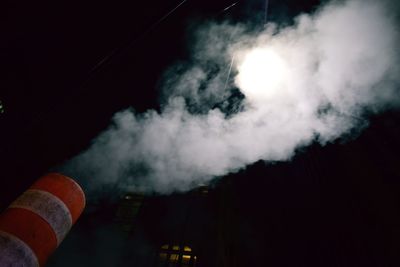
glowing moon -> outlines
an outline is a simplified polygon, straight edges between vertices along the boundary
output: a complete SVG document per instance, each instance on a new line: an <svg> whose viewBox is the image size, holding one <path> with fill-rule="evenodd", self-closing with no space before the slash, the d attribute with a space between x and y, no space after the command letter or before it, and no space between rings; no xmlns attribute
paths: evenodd
<svg viewBox="0 0 400 267"><path fill-rule="evenodd" d="M285 62L279 54L272 50L267 48L256 48L247 53L237 67L238 71L238 74L236 78L236 83L244 95L251 100L262 100L270 97L275 94L279 90L283 83L287 69Z"/></svg>

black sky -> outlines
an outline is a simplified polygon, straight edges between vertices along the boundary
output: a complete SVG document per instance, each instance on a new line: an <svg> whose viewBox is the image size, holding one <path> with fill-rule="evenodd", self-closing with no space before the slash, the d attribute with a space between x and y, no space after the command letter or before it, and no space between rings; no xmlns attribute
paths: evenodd
<svg viewBox="0 0 400 267"><path fill-rule="evenodd" d="M159 96L157 85L161 75L167 67L178 60L187 58L188 26L212 19L257 20L263 17L264 1L241 1L227 13L220 12L233 1L205 1L189 0L159 24L155 23L182 1L143 1L139 3L130 1L60 1L56 3L51 1L8 1L3 4L2 13L0 54L1 60L0 97L6 112L0 116L1 161L5 178L3 188L7 188L2 196L4 204L12 200L16 193L28 186L35 177L83 150L98 133L107 126L112 114L130 106L140 112L150 108L157 108ZM270 1L270 20L289 21L292 16L300 12L313 10L319 1ZM114 55L98 68L93 70L99 62L110 54Z"/></svg>

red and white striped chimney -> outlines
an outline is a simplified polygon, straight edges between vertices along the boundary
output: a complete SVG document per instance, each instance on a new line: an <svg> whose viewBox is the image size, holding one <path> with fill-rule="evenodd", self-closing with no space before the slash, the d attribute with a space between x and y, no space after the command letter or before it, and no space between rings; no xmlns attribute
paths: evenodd
<svg viewBox="0 0 400 267"><path fill-rule="evenodd" d="M0 216L0 266L22 266L26 267L37 266L43 266L48 258L61 242L84 209L85 203L85 196L83 191L79 185L72 179L57 173L52 173L42 177L38 180L26 191L9 206Z"/></svg>

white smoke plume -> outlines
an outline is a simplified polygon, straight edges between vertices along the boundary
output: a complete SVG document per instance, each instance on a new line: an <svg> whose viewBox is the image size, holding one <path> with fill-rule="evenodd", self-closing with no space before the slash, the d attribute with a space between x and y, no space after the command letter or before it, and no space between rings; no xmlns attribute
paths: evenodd
<svg viewBox="0 0 400 267"><path fill-rule="evenodd" d="M192 57L187 62L176 64L166 72L163 83L165 101L160 112L150 110L140 115L131 110L125 110L115 114L112 125L95 139L89 149L66 163L62 171L78 178L89 191L109 186L130 190L164 193L189 190L216 177L237 171L259 160L268 162L290 160L297 149L315 142L331 142L348 133L366 126L367 115L398 106L400 77L398 48L399 36L394 14L380 1L351 0L331 2L318 9L314 14L304 14L297 17L293 25L283 27L271 23L261 29L247 24L209 23L198 30L192 49Z"/></svg>

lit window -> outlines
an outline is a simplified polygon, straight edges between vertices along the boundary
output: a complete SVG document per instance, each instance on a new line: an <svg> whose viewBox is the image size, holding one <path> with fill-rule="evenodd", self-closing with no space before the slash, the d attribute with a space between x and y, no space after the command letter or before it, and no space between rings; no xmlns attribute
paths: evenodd
<svg viewBox="0 0 400 267"><path fill-rule="evenodd" d="M185 246L173 245L166 244L161 246L159 254L158 266L164 266L173 267L177 266L188 267L192 267L196 265L197 257L193 255L192 250L189 246Z"/></svg>
<svg viewBox="0 0 400 267"><path fill-rule="evenodd" d="M169 261L172 263L177 263L179 258L179 254L171 254L170 257Z"/></svg>

